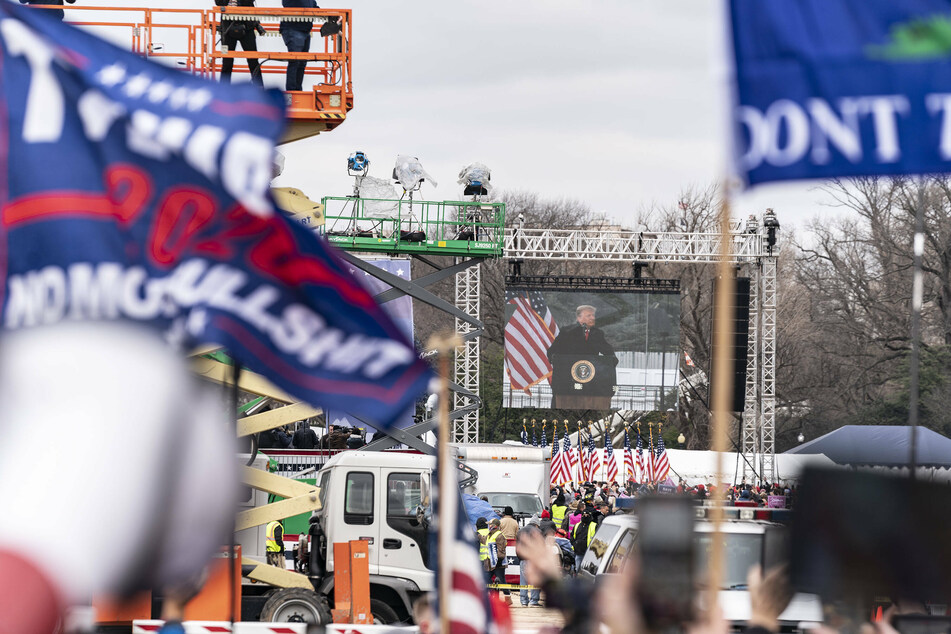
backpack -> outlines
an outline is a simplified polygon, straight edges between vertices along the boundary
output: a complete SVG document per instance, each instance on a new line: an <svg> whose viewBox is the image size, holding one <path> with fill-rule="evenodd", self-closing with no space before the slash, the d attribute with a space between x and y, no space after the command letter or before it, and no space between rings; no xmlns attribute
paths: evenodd
<svg viewBox="0 0 951 634"><path fill-rule="evenodd" d="M573 549L576 556L583 556L587 549L587 538L588 528L591 522L591 519L583 519L577 524L572 542Z"/></svg>

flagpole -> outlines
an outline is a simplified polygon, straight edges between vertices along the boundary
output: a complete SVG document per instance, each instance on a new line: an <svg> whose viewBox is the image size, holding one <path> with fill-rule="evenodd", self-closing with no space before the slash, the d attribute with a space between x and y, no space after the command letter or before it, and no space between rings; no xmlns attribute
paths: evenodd
<svg viewBox="0 0 951 634"><path fill-rule="evenodd" d="M449 355L462 343L457 334L446 337L432 337L427 347L436 351L439 357L439 370L438 445L440 509L444 509L447 503L456 504L454 488L459 485L456 470L451 463L449 440ZM454 522L449 522L447 513L441 512L438 523L439 581L438 587L439 599L440 633L446 634L450 633L452 556Z"/></svg>
<svg viewBox="0 0 951 634"><path fill-rule="evenodd" d="M730 395L732 391L732 377L727 350L732 346L731 337L732 310L735 284L730 261L731 250L729 184L725 180L722 195L720 213L720 248L719 253L717 295L715 299L715 321L713 367L712 375L716 377L713 388L712 448L716 455L715 483L712 513L713 527L710 562L708 570L709 577L707 586L709 594L707 605L715 605L724 561L724 544L722 528L726 490L722 487L724 470L723 453L727 450Z"/></svg>
<svg viewBox="0 0 951 634"><path fill-rule="evenodd" d="M913 245L913 273L911 329L911 345L908 423L911 429L910 456L910 477L913 481L916 477L917 461L916 451L917 447L917 430L919 419L919 385L920 363L921 316L923 297L923 256L925 239L924 230L924 176L920 176L917 181L918 186L917 197L915 231Z"/></svg>

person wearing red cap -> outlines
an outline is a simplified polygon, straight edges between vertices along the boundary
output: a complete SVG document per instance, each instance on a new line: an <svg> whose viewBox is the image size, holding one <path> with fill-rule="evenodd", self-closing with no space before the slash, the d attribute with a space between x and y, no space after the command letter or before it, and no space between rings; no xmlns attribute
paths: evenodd
<svg viewBox="0 0 951 634"><path fill-rule="evenodd" d="M554 534L557 528L556 523L551 519L551 515L548 510L543 510L541 514L541 519L539 523L539 527L543 534L546 536Z"/></svg>

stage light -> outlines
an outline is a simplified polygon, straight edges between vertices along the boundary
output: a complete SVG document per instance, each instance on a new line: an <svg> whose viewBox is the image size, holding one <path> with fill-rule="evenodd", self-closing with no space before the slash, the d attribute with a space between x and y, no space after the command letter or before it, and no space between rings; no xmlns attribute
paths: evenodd
<svg viewBox="0 0 951 634"><path fill-rule="evenodd" d="M361 175L365 176L367 174L370 162L365 153L361 151L354 151L348 158L347 167L349 175L354 176Z"/></svg>
<svg viewBox="0 0 951 634"><path fill-rule="evenodd" d="M460 172L457 183L465 185L464 196L484 196L489 194L492 187L490 182L491 178L491 172L488 167L483 164L475 162L465 166Z"/></svg>
<svg viewBox="0 0 951 634"><path fill-rule="evenodd" d="M427 180L435 187L437 183L425 170L422 166L418 158L406 155L398 155L393 171L393 180L400 183L406 193L418 190L421 184Z"/></svg>

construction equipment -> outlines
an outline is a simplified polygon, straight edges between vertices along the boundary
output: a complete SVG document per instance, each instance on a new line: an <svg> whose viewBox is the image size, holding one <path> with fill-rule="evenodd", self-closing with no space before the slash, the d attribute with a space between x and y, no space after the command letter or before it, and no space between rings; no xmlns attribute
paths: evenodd
<svg viewBox="0 0 951 634"><path fill-rule="evenodd" d="M351 48L352 34L351 11L346 9L219 7L204 9L177 9L112 6L86 6L78 4L67 6L69 22L141 55L203 77L214 78L219 74L223 60L259 60L266 85L283 86L287 61L306 60L305 91L285 91L288 123L282 142L289 142L332 130L344 122L353 105L351 70ZM258 51L222 50L217 30L224 22L258 20L266 33L258 39ZM287 52L278 32L281 20L314 22L313 47L319 49L309 52ZM246 65L235 63L234 73L247 73ZM320 36L317 31L334 31L332 35ZM273 75L281 76L278 81L267 81ZM330 24L333 28L320 28Z"/></svg>

